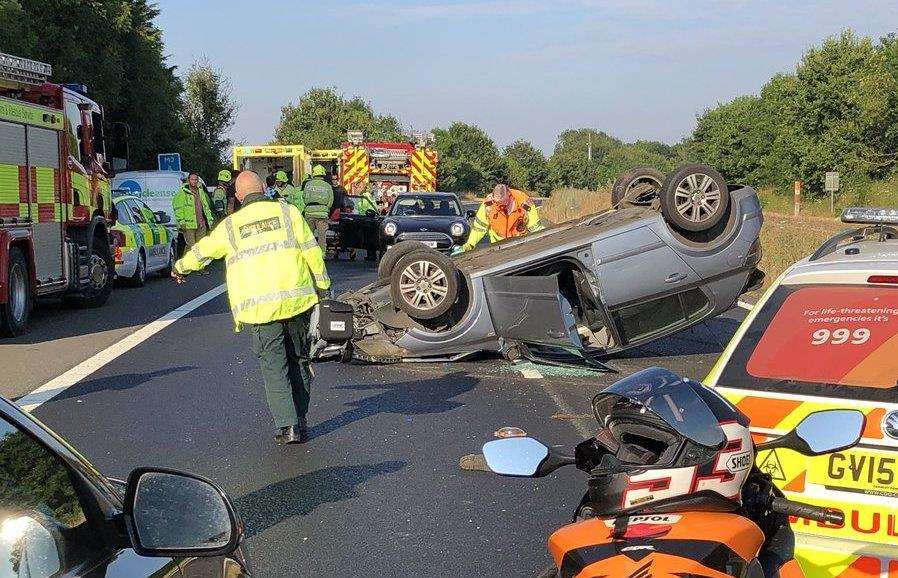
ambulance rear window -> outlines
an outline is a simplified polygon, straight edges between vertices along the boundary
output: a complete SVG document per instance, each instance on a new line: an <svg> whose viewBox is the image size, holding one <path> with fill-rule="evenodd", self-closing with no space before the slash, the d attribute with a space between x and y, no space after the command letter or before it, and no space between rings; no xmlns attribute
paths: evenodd
<svg viewBox="0 0 898 578"><path fill-rule="evenodd" d="M720 385L740 388L879 401L895 401L898 382L898 287L857 285L801 285L779 287L757 315L725 367L719 381Z"/></svg>

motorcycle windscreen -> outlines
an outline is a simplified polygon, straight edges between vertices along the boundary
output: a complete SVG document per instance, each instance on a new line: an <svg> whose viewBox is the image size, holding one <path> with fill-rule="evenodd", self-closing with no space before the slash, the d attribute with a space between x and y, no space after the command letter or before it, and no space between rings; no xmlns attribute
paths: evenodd
<svg viewBox="0 0 898 578"><path fill-rule="evenodd" d="M560 294L557 274L549 276L492 276L484 279L484 287L491 317L498 336L507 339L531 344L557 347L569 350L582 350L582 344L576 329L576 320L570 303Z"/></svg>

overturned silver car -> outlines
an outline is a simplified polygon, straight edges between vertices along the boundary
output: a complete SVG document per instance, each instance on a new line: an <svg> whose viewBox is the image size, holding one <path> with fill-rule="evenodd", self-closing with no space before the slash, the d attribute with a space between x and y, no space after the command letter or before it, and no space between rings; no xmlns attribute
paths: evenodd
<svg viewBox="0 0 898 578"><path fill-rule="evenodd" d="M716 171L702 165L689 165L669 174L658 188L654 202L632 203L616 198L619 207L554 226L522 238L509 239L452 258L413 241L401 242L388 251L379 265L379 281L337 298L351 308L352 327L320 354L376 363L392 363L410 360L455 360L480 352L494 352L510 359L524 358L545 363L579 363L603 368L601 358L670 335L730 309L741 295L762 285L763 273L757 268L761 255L759 237L763 215L756 192L750 187L727 185ZM631 176L645 202L645 179Z"/></svg>

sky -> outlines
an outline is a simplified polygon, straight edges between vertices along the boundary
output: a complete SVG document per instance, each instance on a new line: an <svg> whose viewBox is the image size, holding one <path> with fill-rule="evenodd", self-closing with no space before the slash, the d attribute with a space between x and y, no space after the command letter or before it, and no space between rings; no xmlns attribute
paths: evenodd
<svg viewBox="0 0 898 578"><path fill-rule="evenodd" d="M333 87L346 96L362 96L377 112L395 115L409 130L426 130L458 121L473 123L485 129L500 147L523 137L549 154L559 132L570 128L593 127L628 141L648 139L674 143L690 133L700 112L745 93L755 93L774 73L791 71L807 48L845 28L876 37L898 30L898 2L891 0L529 0L328 1L320 2L276 0L157 0L168 60L184 74L193 61L206 60L230 78L240 109L231 137L236 142L255 144L270 142L283 105L295 101L312 87Z"/></svg>

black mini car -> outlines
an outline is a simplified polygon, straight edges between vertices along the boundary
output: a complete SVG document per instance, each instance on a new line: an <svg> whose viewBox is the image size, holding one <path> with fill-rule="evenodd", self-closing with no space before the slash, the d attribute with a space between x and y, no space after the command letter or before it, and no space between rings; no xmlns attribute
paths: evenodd
<svg viewBox="0 0 898 578"><path fill-rule="evenodd" d="M382 251L401 241L412 240L420 241L431 248L444 252L450 252L454 246L462 244L466 239L469 233L468 215L463 211L457 196L453 193L435 192L419 192L415 193L405 193L398 196L380 225L379 230Z"/></svg>

